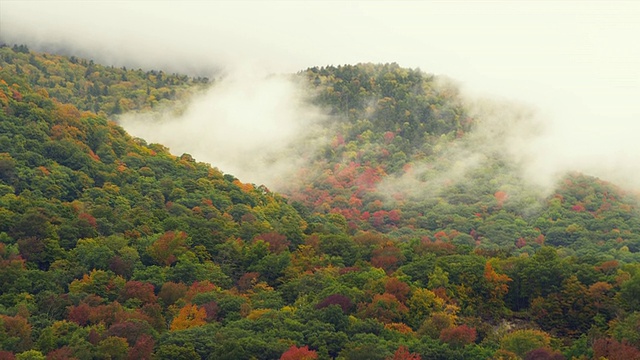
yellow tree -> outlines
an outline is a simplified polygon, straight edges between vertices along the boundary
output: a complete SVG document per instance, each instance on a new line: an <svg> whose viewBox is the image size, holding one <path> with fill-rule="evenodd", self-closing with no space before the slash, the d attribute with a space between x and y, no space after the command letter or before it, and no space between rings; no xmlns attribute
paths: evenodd
<svg viewBox="0 0 640 360"><path fill-rule="evenodd" d="M523 357L529 351L541 348L548 348L551 343L551 339L550 335L543 331L527 329L520 330L517 330L507 334L501 339L501 349L509 351L521 357Z"/></svg>
<svg viewBox="0 0 640 360"><path fill-rule="evenodd" d="M508 283L513 280L504 274L498 274L492 266L491 262L487 262L485 266L483 278L486 284L485 289L485 302L479 306L485 310L488 315L497 316L504 313L506 310L504 302L504 298L508 291L509 290Z"/></svg>
<svg viewBox="0 0 640 360"><path fill-rule="evenodd" d="M206 324L206 311L204 308L200 308L194 304L187 304L180 310L178 314L173 320L170 328L172 331L177 330L181 330L199 326Z"/></svg>
<svg viewBox="0 0 640 360"><path fill-rule="evenodd" d="M410 323L414 328L418 328L428 318L431 313L441 311L445 308L445 302L429 289L423 288L418 288L413 291L411 298L406 302L409 309L409 315Z"/></svg>

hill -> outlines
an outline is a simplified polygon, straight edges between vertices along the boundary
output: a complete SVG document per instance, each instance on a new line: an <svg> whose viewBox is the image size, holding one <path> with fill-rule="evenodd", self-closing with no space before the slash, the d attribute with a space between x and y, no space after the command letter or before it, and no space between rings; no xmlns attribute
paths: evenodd
<svg viewBox="0 0 640 360"><path fill-rule="evenodd" d="M133 110L148 110L187 97L196 89L207 85L210 81L206 78L190 78L184 75L166 74L162 71L150 70L130 70L97 64L92 60L81 59L73 56L69 57L46 53L30 52L26 45L15 45L11 47L5 46L0 47L0 63L3 79L10 84L28 85L35 90L45 90L48 95L63 103L68 103L83 111L90 111L103 115L114 115Z"/></svg>
<svg viewBox="0 0 640 360"><path fill-rule="evenodd" d="M473 249L532 255L548 236L546 244L592 254L607 252L619 259L637 261L639 221L636 197L619 188L595 178L575 173L567 174L552 194L544 196L535 185L524 177L521 165L512 160L501 138L504 128L519 120L520 113L503 111L504 118L496 122L487 136L482 112L473 113L454 85L417 70L404 69L395 64L379 65L362 64L353 66L314 68L301 73L313 89L313 102L327 108L338 119L327 135L332 141L319 150L316 158L303 168L297 184L287 191L290 198L321 214L332 213L344 216L352 235L362 231L378 231L398 239L433 238L436 233L447 232L451 245L468 250ZM572 226L580 230L572 235L565 228Z"/></svg>
<svg viewBox="0 0 640 360"><path fill-rule="evenodd" d="M18 46L0 48L0 269L0 358L252 359L351 358L439 359L639 357L640 341L635 330L639 317L638 216L635 199L611 184L580 174L569 174L555 193L541 201L521 192L528 186L507 169L517 166L490 152L458 181L447 181L431 186L451 161L446 150L466 146L476 125L453 88L424 73L393 65L359 65L311 69L297 74L308 82L312 101L336 115L326 131L335 133L283 196L241 181L187 155L175 156L163 146L132 137L106 116L126 103L115 89L151 89L152 77L139 76L140 84L122 86L144 72L93 65L101 75L85 71L91 61L34 53ZM431 194L381 190L387 181L401 180L413 169L431 163L434 169L413 178ZM77 64L77 77L61 91L61 83L35 79L41 68L28 62L32 58L46 67L48 73ZM112 97L93 98L89 108L85 88L96 79L111 79ZM184 81L165 84L169 92L189 94L201 82L174 74ZM152 107L146 94L132 109Z"/></svg>

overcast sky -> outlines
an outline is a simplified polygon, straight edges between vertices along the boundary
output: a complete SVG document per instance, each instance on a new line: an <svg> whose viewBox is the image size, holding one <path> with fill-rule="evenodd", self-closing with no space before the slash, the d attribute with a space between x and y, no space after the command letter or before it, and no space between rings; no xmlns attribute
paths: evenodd
<svg viewBox="0 0 640 360"><path fill-rule="evenodd" d="M26 43L32 48L67 49L102 62L132 67L157 68L203 75L215 68L228 70L249 69L254 72L295 72L311 66L365 62L396 62L405 67L418 67L427 72L448 76L458 81L467 92L515 100L535 107L548 124L546 136L532 145L541 155L537 162L577 169L615 180L628 179L640 173L640 148L638 140L640 125L640 1L395 1L391 2L375 1L352 2L338 1L236 1L232 2L214 1L0 1L0 41Z"/></svg>

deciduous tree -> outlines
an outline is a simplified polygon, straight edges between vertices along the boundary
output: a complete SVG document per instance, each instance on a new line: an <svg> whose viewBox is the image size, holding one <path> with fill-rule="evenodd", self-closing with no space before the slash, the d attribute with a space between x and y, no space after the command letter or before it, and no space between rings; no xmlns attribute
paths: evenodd
<svg viewBox="0 0 640 360"><path fill-rule="evenodd" d="M181 330L199 326L206 324L206 310L194 304L188 304L181 308L177 316L173 320L170 327L171 330Z"/></svg>
<svg viewBox="0 0 640 360"><path fill-rule="evenodd" d="M290 348L281 355L280 360L311 360L318 359L318 355L317 352L309 349L308 346L298 347L293 344Z"/></svg>

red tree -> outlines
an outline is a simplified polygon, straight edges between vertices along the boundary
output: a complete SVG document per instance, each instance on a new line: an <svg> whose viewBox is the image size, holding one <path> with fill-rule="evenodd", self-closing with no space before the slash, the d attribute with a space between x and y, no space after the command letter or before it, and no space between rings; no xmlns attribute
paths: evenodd
<svg viewBox="0 0 640 360"><path fill-rule="evenodd" d="M262 240L269 244L269 250L273 253L278 254L286 250L288 250L290 243L285 236L280 234L276 232L270 232L268 233L264 233L256 237L256 240Z"/></svg>
<svg viewBox="0 0 640 360"><path fill-rule="evenodd" d="M128 281L123 288L120 293L121 300L124 301L134 298L139 300L143 303L156 303L157 298L154 292L154 287L152 284L139 281Z"/></svg>
<svg viewBox="0 0 640 360"><path fill-rule="evenodd" d="M202 306L205 310L206 314L206 318L204 319L208 322L215 321L217 321L220 309L219 308L218 304L214 301L210 301L202 305Z"/></svg>
<svg viewBox="0 0 640 360"><path fill-rule="evenodd" d="M60 348L52 351L47 354L46 357L47 360L76 360L79 359L73 356L73 352L71 348L67 346L64 346Z"/></svg>
<svg viewBox="0 0 640 360"><path fill-rule="evenodd" d="M640 360L640 350L630 345L624 340L621 343L614 339L608 338L602 338L595 341L593 345L594 355L594 359L605 358L609 360Z"/></svg>
<svg viewBox="0 0 640 360"><path fill-rule="evenodd" d="M314 350L309 350L308 346L299 347L292 345L288 350L281 355L280 360L313 360L318 358L318 354Z"/></svg>
<svg viewBox="0 0 640 360"><path fill-rule="evenodd" d="M217 286L206 280L202 281L195 281L189 288L184 297L188 300L191 301L196 295L213 291L217 289Z"/></svg>
<svg viewBox="0 0 640 360"><path fill-rule="evenodd" d="M321 301L316 305L316 309L322 309L327 307L331 305L336 305L340 306L343 312L346 313L352 309L353 304L350 298L346 296L339 294L332 294L327 297Z"/></svg>
<svg viewBox="0 0 640 360"><path fill-rule="evenodd" d="M367 305L363 312L366 317L373 317L384 323L389 323L396 322L402 319L407 312L408 314L408 309L404 304L400 303L394 295L386 293L375 295L371 303Z"/></svg>
<svg viewBox="0 0 640 360"><path fill-rule="evenodd" d="M151 336L146 334L142 334L137 340L134 346L130 348L128 353L127 360L149 360L152 358L153 350L155 342Z"/></svg>
<svg viewBox="0 0 640 360"><path fill-rule="evenodd" d="M465 324L452 328L447 328L443 329L440 335L440 340L449 344L454 347L461 347L475 342L477 336L475 328L469 327Z"/></svg>
<svg viewBox="0 0 640 360"><path fill-rule="evenodd" d="M16 359L15 355L11 352L10 351L6 351L0 350L0 360L14 360Z"/></svg>
<svg viewBox="0 0 640 360"><path fill-rule="evenodd" d="M91 308L87 303L82 303L77 306L73 306L69 307L68 319L71 321L76 323L81 326L84 326L88 324L91 312Z"/></svg>
<svg viewBox="0 0 640 360"><path fill-rule="evenodd" d="M258 279L260 275L258 272L247 272L240 277L237 284L239 290L242 291L246 291L251 289L258 281Z"/></svg>
<svg viewBox="0 0 640 360"><path fill-rule="evenodd" d="M405 303L409 294L411 289L406 283L401 281L396 278L390 278L385 284L385 292L394 295L400 302Z"/></svg>
<svg viewBox="0 0 640 360"><path fill-rule="evenodd" d="M376 267L381 268L390 273L398 267L400 261L403 260L403 256L401 250L391 242L387 242L380 247L376 249L372 252L371 264Z"/></svg>
<svg viewBox="0 0 640 360"><path fill-rule="evenodd" d="M410 353L407 347L403 346L400 346L396 351L392 357L387 357L386 360L421 360L421 356L419 354L415 353Z"/></svg>
<svg viewBox="0 0 640 360"><path fill-rule="evenodd" d="M96 345L102 340L103 340L103 338L99 332L94 328L91 328L88 333L87 338L88 342L95 346Z"/></svg>
<svg viewBox="0 0 640 360"><path fill-rule="evenodd" d="M504 203L507 199L508 198L508 194L506 192L502 191L497 191L494 195L495 198L498 204L498 207L502 207Z"/></svg>

